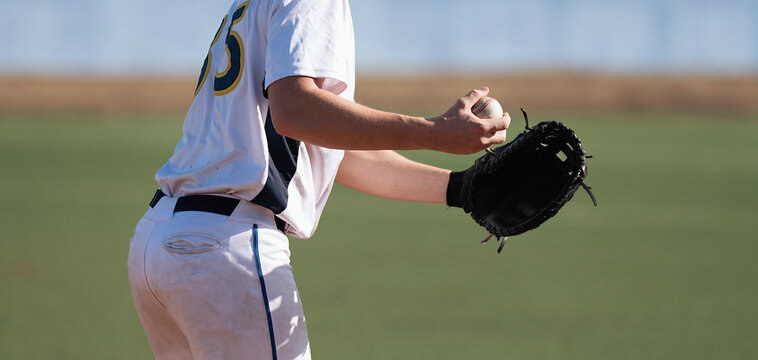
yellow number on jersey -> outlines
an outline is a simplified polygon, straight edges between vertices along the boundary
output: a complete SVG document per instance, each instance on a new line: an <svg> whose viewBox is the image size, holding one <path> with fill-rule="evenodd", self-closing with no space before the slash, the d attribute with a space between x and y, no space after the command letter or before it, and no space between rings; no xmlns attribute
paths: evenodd
<svg viewBox="0 0 758 360"><path fill-rule="evenodd" d="M247 1L236 8L232 15L232 18L228 28L228 33L225 40L225 49L227 57L227 62L222 72L215 74L214 83L214 95L219 96L227 94L236 88L242 76L244 65L244 47L241 39L238 33L231 28L242 20L251 1ZM195 92L195 96L202 87L211 69L211 52L210 49L204 62ZM216 43L229 17L225 16L212 42L211 47Z"/></svg>

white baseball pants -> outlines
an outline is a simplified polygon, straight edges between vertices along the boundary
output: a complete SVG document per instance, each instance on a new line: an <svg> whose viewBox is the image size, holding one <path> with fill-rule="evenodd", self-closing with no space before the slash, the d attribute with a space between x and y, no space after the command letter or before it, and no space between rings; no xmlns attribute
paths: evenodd
<svg viewBox="0 0 758 360"><path fill-rule="evenodd" d="M131 241L128 262L129 277L134 303L156 359L207 359L211 360L234 359L272 360L310 359L310 349L302 307L289 262L290 256L288 238L277 229L271 211L242 200L230 216L198 211L173 212L177 199L165 196L139 220Z"/></svg>

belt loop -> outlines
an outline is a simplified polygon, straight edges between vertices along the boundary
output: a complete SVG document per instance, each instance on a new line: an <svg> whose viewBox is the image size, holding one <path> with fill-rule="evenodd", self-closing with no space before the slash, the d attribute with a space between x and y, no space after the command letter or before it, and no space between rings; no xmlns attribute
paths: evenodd
<svg viewBox="0 0 758 360"><path fill-rule="evenodd" d="M276 225L277 229L286 234L286 231L287 223L283 220L277 216L274 216L274 218Z"/></svg>
<svg viewBox="0 0 758 360"><path fill-rule="evenodd" d="M149 205L150 208L156 207L154 206L159 202L162 197L166 196L166 194L160 189L158 189L154 195L154 196L150 202Z"/></svg>
<svg viewBox="0 0 758 360"><path fill-rule="evenodd" d="M175 203L176 205L176 199L168 196L159 189L156 192L149 204L150 206L146 214L149 219L157 221L164 221L172 218L174 213Z"/></svg>

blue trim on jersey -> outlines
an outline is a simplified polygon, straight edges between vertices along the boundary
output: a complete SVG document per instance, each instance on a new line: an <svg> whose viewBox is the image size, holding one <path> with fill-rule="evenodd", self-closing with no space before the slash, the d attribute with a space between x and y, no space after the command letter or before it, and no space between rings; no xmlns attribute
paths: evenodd
<svg viewBox="0 0 758 360"><path fill-rule="evenodd" d="M275 339L273 323L271 310L267 293L265 281L262 270L259 250L258 241L258 229L257 225L254 225L253 230L254 242L253 247L259 280L266 311L271 345L272 356L273 360L277 360L276 342Z"/></svg>
<svg viewBox="0 0 758 360"><path fill-rule="evenodd" d="M300 141L283 136L276 132L271 117L270 108L264 125L270 159L268 165L268 177L263 189L252 201L254 203L269 209L276 214L281 213L286 208L288 199L288 186L296 171Z"/></svg>

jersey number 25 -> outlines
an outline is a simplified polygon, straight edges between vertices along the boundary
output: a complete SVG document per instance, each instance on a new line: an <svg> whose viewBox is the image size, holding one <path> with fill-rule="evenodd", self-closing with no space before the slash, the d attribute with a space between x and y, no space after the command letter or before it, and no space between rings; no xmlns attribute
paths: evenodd
<svg viewBox="0 0 758 360"><path fill-rule="evenodd" d="M244 64L244 49L242 41L238 33L232 30L233 26L240 22L243 18L250 3L250 0L239 5L233 12L227 35L225 39L225 47L227 58L227 63L223 71L215 74L213 86L215 95L219 96L227 94L233 90L238 84L242 75ZM195 96L199 92L208 77L211 67L211 51L210 48L204 62L195 92ZM215 44L226 25L228 18L228 14L223 20L211 44L211 48Z"/></svg>

